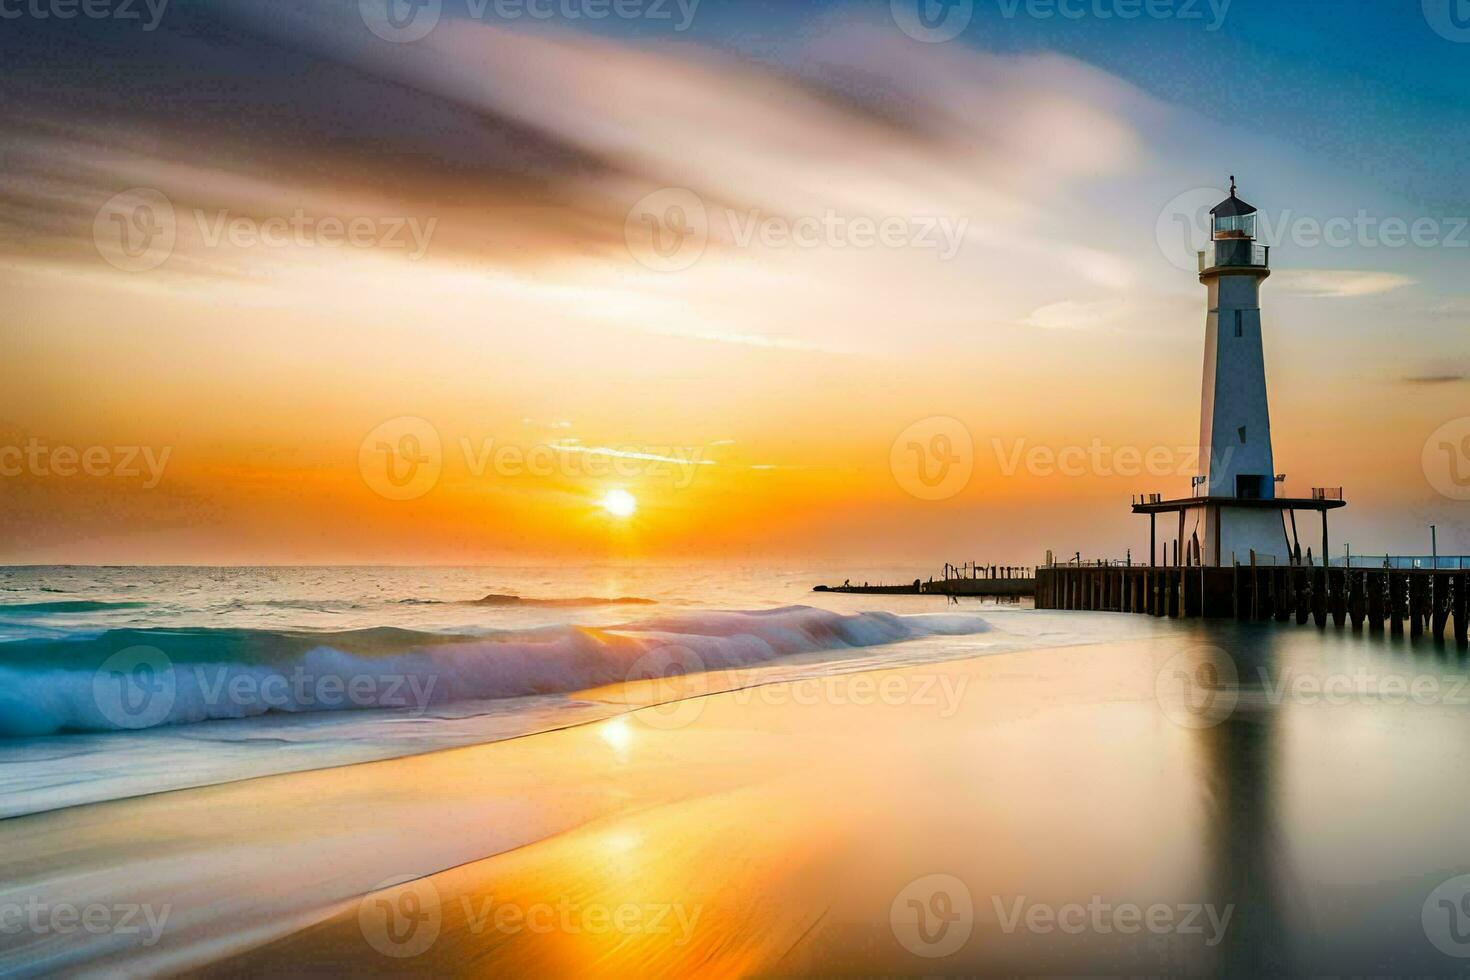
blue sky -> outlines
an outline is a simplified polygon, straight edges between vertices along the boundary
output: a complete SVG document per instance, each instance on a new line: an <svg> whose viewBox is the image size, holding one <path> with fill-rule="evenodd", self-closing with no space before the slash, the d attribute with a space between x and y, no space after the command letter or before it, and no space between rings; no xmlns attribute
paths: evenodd
<svg viewBox="0 0 1470 980"><path fill-rule="evenodd" d="M1470 212L1470 98L1466 98L1466 77L1470 70L1470 28L1459 44L1435 32L1418 0L1214 0L1180 0L1166 8L1192 15L1128 20L1093 15L1095 5L1112 10L1113 3L1081 0L1066 9L1087 12L1084 17L1032 17L1027 10L1050 10L1001 0L975 0L971 23L955 42L997 52L1057 51L1101 67L1164 100L1192 108L1204 117L1250 126L1380 183L1385 190L1431 208ZM757 53L779 52L828 14L869 8L882 13L889 3L862 4L833 0L733 3L704 0L692 32L700 41ZM1217 30L1208 30L1221 8L1225 12ZM655 35L659 28L640 23L643 34Z"/></svg>

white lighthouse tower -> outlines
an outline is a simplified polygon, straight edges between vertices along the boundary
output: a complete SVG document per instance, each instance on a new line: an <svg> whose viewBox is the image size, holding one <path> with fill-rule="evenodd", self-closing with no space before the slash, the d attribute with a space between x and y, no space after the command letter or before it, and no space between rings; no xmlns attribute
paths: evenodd
<svg viewBox="0 0 1470 980"><path fill-rule="evenodd" d="M1261 284L1270 274L1268 246L1256 244L1256 209L1237 197L1233 176L1230 197L1212 209L1212 240L1200 258L1200 280L1208 289L1208 299L1199 445L1204 487L1210 497L1274 498L1274 474L1259 294Z"/></svg>
<svg viewBox="0 0 1470 980"><path fill-rule="evenodd" d="M1166 500L1156 494L1135 500L1133 511L1151 516L1151 550L1157 547L1157 514L1178 513L1175 559L1181 564L1230 565L1233 561L1287 564L1300 549L1294 512L1302 509L1322 513L1322 554L1328 553L1326 511L1343 506L1340 490L1314 489L1310 498L1277 498L1260 305L1260 286L1270 275L1270 247L1257 242L1257 209L1239 198L1232 175L1230 196L1212 209L1212 238L1199 256L1199 281L1208 288L1199 446L1201 471L1188 498Z"/></svg>

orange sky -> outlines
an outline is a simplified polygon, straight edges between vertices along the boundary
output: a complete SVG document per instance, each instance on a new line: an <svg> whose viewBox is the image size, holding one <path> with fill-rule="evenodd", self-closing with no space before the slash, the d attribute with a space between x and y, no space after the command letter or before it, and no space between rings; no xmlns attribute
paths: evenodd
<svg viewBox="0 0 1470 980"><path fill-rule="evenodd" d="M955 47L921 50L896 33L858 19L826 34L806 56L844 78L859 70L892 101L873 103L697 47L519 34L477 23L391 50L334 35L329 23L288 25L338 59L483 124L463 139L487 173L421 166L412 154L335 158L326 140L312 165L161 127L119 142L59 119L34 119L19 133L7 190L58 215L57 222L2 243L0 409L5 527L0 562L482 562L551 559L807 556L881 560L1037 562L1046 548L1116 556L1146 540L1146 524L1127 515L1130 492L1188 490L1189 452L1197 437L1205 291L1164 245L1172 201L1226 182L1219 159L1238 160L1243 195L1267 211L1401 213L1405 205L1278 142L1209 124L1082 63L1054 55L1001 56ZM1284 242L1263 293L1276 456L1292 490L1345 485L1351 503L1333 536L1360 551L1427 552L1427 522L1441 523L1441 552L1470 552L1464 502L1439 493L1420 459L1431 432L1465 414L1463 253L1314 247ZM141 186L168 199L174 243L157 267L128 272L92 233L114 195ZM958 419L972 448L955 447L962 479L940 500L924 499L894 442L952 431L933 419ZM670 220L665 187L697 200L709 239L695 259L660 256L642 219ZM297 240L262 243L261 228L297 216L369 221L373 243L329 248L320 224ZM382 440L440 471L410 500L382 495ZM634 518L614 519L597 504L615 486L639 498ZM419 256L387 238L409 219L431 231ZM889 223L895 242L862 244L860 219ZM1167 453L1157 474L1128 465L1131 451ZM815 240L794 244L779 233L804 219ZM953 255L931 241L941 220L956 237ZM92 448L93 476L65 461ZM244 218L239 236L218 238L228 218ZM1057 470L1048 453L1085 461Z"/></svg>

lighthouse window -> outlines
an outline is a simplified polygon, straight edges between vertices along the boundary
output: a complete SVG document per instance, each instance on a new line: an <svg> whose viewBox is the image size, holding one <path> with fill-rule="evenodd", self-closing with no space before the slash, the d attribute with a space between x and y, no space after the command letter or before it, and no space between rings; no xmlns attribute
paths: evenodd
<svg viewBox="0 0 1470 980"><path fill-rule="evenodd" d="M1238 339L1243 336L1243 311L1239 310L1235 310L1235 335Z"/></svg>
<svg viewBox="0 0 1470 980"><path fill-rule="evenodd" d="M1247 429L1244 425L1238 428L1238 435L1241 443L1245 444L1247 440Z"/></svg>
<svg viewBox="0 0 1470 980"><path fill-rule="evenodd" d="M1215 220L1216 238L1255 238L1256 230L1256 217L1253 213L1249 215L1217 216Z"/></svg>

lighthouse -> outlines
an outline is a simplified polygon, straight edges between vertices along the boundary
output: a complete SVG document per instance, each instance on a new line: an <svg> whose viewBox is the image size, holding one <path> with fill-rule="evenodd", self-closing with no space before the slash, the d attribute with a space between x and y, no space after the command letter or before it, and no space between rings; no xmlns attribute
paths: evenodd
<svg viewBox="0 0 1470 980"><path fill-rule="evenodd" d="M1158 515L1177 514L1177 532L1171 557L1165 540L1165 564L1220 566L1251 562L1288 565L1304 547L1298 535L1297 511L1321 513L1321 555L1328 555L1327 511L1343 506L1340 489L1315 488L1308 498L1278 497L1272 439L1260 294L1262 285L1271 274L1270 247L1257 240L1257 209L1240 198L1233 175L1229 197L1211 209L1211 238L1199 255L1199 280L1207 289L1207 304L1200 417L1199 470L1188 497L1167 500L1157 493L1134 499L1134 512L1151 516L1151 552L1158 547Z"/></svg>
<svg viewBox="0 0 1470 980"><path fill-rule="evenodd" d="M1209 496L1255 499L1273 498L1275 485L1260 306L1260 287L1270 275L1269 247L1256 242L1257 209L1238 198L1233 177L1230 197L1212 209L1212 239L1200 257L1200 279L1208 291L1199 447L1204 486Z"/></svg>

